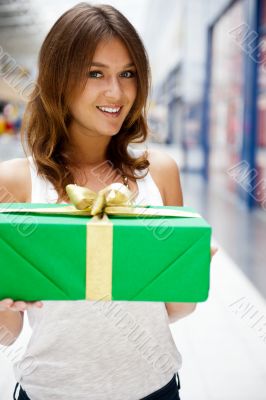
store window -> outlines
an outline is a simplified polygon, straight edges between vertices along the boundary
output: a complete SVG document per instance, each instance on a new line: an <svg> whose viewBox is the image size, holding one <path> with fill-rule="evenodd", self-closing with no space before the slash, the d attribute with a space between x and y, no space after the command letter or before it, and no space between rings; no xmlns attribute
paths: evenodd
<svg viewBox="0 0 266 400"><path fill-rule="evenodd" d="M234 34L244 22L244 2L238 1L221 17L214 27L213 35L211 88L210 105L210 144L211 148L210 159L210 168L211 174L215 174L215 180L222 190L226 188L234 192L237 190L237 183L229 177L227 171L239 162L241 158L243 131L243 105L244 61L243 50L236 39Z"/></svg>
<svg viewBox="0 0 266 400"><path fill-rule="evenodd" d="M260 30L265 33L261 35L259 42L260 44L259 58L258 69L258 86L257 109L257 138L256 161L257 180L255 194L254 192L255 198L258 204L264 207L266 207L266 1L264 0L260 3L262 4L260 20L261 28Z"/></svg>

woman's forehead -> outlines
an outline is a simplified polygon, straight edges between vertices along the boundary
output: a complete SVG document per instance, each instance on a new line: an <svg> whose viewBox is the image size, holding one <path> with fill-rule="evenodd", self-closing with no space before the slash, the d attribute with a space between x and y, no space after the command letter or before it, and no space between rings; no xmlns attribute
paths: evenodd
<svg viewBox="0 0 266 400"><path fill-rule="evenodd" d="M121 66L126 67L134 66L132 59L128 50L126 46L121 39L117 38L111 38L109 39L100 41L97 46L92 59L92 64L98 66L107 67L114 64L117 64Z"/></svg>

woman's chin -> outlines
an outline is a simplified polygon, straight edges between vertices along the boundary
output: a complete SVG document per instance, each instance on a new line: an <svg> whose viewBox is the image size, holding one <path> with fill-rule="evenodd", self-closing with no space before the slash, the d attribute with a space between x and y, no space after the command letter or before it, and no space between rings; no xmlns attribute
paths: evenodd
<svg viewBox="0 0 266 400"><path fill-rule="evenodd" d="M107 136L111 137L116 135L117 134L118 134L120 129L115 129L117 130L112 130L100 131L100 134L103 136Z"/></svg>

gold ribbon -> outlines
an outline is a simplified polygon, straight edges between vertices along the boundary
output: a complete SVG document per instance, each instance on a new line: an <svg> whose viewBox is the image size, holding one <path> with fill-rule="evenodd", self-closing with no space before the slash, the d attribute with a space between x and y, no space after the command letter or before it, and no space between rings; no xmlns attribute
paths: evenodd
<svg viewBox="0 0 266 400"><path fill-rule="evenodd" d="M112 270L113 248L113 225L105 214L102 219L97 220L94 216L91 221L87 223L86 232L86 299L91 300L100 300L100 299L108 301L112 300ZM96 218L100 218L97 215Z"/></svg>
<svg viewBox="0 0 266 400"><path fill-rule="evenodd" d="M33 209L23 208L10 208L0 209L1 213L23 212L32 213L71 215L85 215L93 217L87 222L86 235L86 300L103 300L108 301L112 300L112 267L113 235L113 224L107 215L114 215L132 217L142 216L161 217L174 217L197 218L201 215L193 212L157 207L147 208L150 206L137 206L132 203L133 194L125 185L118 183L112 183L97 193L85 187L72 184L66 186L67 193L73 205L53 208L37 208Z"/></svg>
<svg viewBox="0 0 266 400"><path fill-rule="evenodd" d="M91 216L92 215L102 214L107 206L113 207L120 206L132 206L131 197L132 199L132 193L125 185L117 183L113 183L101 190L97 193L93 191L88 188L72 184L67 185L66 188L67 193L71 201L75 206L79 210L89 211Z"/></svg>

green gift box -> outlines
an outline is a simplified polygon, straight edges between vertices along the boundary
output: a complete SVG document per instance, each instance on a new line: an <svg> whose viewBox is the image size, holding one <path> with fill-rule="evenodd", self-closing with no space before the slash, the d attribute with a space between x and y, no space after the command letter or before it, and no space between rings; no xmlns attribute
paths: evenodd
<svg viewBox="0 0 266 400"><path fill-rule="evenodd" d="M52 215L33 211L37 208L45 208L54 213L57 208L68 207L56 204L2 203L0 215L0 252L1 256L0 277L0 299L9 298L28 301L47 300L109 300L142 301L185 302L201 302L207 300L209 288L211 227L201 216L192 217L136 215L132 216L118 215L109 215L99 223L90 215ZM152 211L156 210L194 213L193 209L187 207L149 206ZM23 212L13 211L24 208Z"/></svg>

